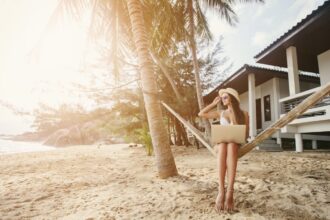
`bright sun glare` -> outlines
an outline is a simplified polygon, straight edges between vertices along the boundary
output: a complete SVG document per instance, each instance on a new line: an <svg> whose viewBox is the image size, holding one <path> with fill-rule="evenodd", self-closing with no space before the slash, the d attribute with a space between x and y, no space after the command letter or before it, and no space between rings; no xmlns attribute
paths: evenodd
<svg viewBox="0 0 330 220"><path fill-rule="evenodd" d="M64 103L79 103L78 97L72 97L72 93L68 89L72 89L71 82L81 82L85 76L78 71L82 62L82 57L86 44L86 36L83 29L82 24L78 24L72 20L60 20L57 24L50 28L46 28L48 21L58 2L57 0L46 1L40 0L31 1L27 0L20 1L0 1L0 28L1 32L0 39L0 100L11 104L25 110L29 111L36 107L39 103L45 103L54 106ZM5 112L0 106L0 113Z"/></svg>
<svg viewBox="0 0 330 220"><path fill-rule="evenodd" d="M74 97L69 97L65 89L73 82L78 82L82 77L78 70L81 63L85 45L85 36L81 26L77 25L73 20L68 20L60 21L52 27L46 29L46 25L50 15L55 6L58 1L53 1L53 7L50 7L46 15L42 1L34 1L28 8L34 9L22 12L25 5L28 1L21 1L21 7L17 6L17 2L8 1L3 3L2 10L7 12L2 13L1 26L5 33L1 40L3 49L1 53L1 58L4 62L1 66L1 99L5 100L15 105L29 109L35 107L38 102L43 102L54 105L62 103ZM13 13L10 9L16 5L18 8L18 13ZM8 14L10 10L12 14Z"/></svg>

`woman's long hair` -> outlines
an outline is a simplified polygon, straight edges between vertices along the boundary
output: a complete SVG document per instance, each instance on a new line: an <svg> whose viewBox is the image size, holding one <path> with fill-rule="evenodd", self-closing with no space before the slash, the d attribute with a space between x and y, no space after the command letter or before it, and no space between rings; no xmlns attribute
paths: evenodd
<svg viewBox="0 0 330 220"><path fill-rule="evenodd" d="M230 94L228 94L230 98L230 100L232 107L234 115L234 118L237 124L241 125L245 125L246 121L245 123L245 117L244 113L241 108L240 109L239 103L235 97ZM223 105L221 101L221 105L223 108Z"/></svg>

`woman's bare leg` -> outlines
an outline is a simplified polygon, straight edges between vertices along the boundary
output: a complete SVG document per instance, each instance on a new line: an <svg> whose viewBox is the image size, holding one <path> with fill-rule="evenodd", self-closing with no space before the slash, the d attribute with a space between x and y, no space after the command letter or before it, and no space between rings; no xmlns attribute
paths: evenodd
<svg viewBox="0 0 330 220"><path fill-rule="evenodd" d="M234 209L234 200L233 196L234 190L234 185L236 173L237 164L238 152L238 145L235 143L228 143L227 148L227 168L228 180L228 184L226 196L225 210L229 211L233 211Z"/></svg>
<svg viewBox="0 0 330 220"><path fill-rule="evenodd" d="M227 144L225 143L221 143L217 145L218 151L218 155L217 153L218 158L217 162L219 183L219 190L218 195L216 199L216 202L215 207L217 212L219 212L223 210L224 209L225 189L225 182L226 166L227 148Z"/></svg>

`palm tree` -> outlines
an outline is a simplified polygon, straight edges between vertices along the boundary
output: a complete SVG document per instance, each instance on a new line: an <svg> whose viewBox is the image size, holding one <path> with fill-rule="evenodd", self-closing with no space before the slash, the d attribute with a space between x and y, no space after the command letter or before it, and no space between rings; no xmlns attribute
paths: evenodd
<svg viewBox="0 0 330 220"><path fill-rule="evenodd" d="M144 2L143 7L140 0L120 0L104 1L96 0L92 1L84 0L62 0L55 13L59 11L63 11L63 7L72 14L79 16L86 12L86 8L92 8L92 16L90 24L90 32L93 36L103 34L110 44L110 48L112 52L109 58L112 62L113 72L119 72L120 65L125 58L131 52L135 52L137 55L141 83L148 123L156 158L159 177L164 178L170 177L178 174L174 159L171 150L166 129L163 123L163 118L158 97L158 90L156 82L153 63L149 51L150 46L152 43L148 38L145 21L148 27L152 22L153 17L149 17L153 13L143 13L143 11L148 9L148 6L155 10L157 4L163 3L163 7L171 8L170 2L166 1L156 1ZM170 16L159 16L164 19L173 17ZM166 46L166 42L163 42L163 46ZM170 25L172 22L166 22ZM165 41L165 38L160 39Z"/></svg>
<svg viewBox="0 0 330 220"><path fill-rule="evenodd" d="M182 33L182 26L180 29L180 25L172 25L178 22L177 21L175 14L177 10L172 6L171 1L149 1L143 5L143 10L148 12L143 14L147 35L153 37L148 40L149 48L154 63L160 67L162 71L161 71L169 82L175 94L178 101L181 102L184 100L173 80L163 59L163 57L167 55L169 49L175 42L174 38L178 39ZM111 51L110 58L115 75L118 76L119 70L125 59L129 58L128 48L132 48L132 34L130 30L131 26L128 16L127 17L128 11L126 1L114 0L112 3L104 6L104 2L94 5L94 10L110 16L101 17L103 24L105 35L109 35L109 47L106 51ZM108 27L112 27L110 35L107 33ZM95 22L91 22L91 28L92 30ZM103 28L97 28L98 30Z"/></svg>
<svg viewBox="0 0 330 220"><path fill-rule="evenodd" d="M159 175L162 178L166 178L170 176L177 175L177 171L172 153L170 147L167 132L163 123L163 119L160 104L158 98L158 92L154 72L152 60L149 51L148 38L146 33L140 0L127 0L127 4L130 18L131 20L133 36L137 52L141 76L142 88L149 126L156 157Z"/></svg>

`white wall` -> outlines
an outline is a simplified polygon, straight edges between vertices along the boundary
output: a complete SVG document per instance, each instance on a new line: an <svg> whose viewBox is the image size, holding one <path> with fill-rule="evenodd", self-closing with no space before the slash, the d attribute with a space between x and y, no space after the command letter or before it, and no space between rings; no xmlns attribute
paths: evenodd
<svg viewBox="0 0 330 220"><path fill-rule="evenodd" d="M262 129L263 129L267 128L270 124L274 122L274 101L273 86L272 79L260 85L255 88L255 98L258 99L260 98L261 100L261 108L262 116L261 114L262 120ZM263 97L267 95L270 95L271 101L271 121L264 122L264 110ZM248 111L248 92L247 92L240 94L240 101L241 99L240 106L242 109L243 110Z"/></svg>
<svg viewBox="0 0 330 220"><path fill-rule="evenodd" d="M281 77L280 82L280 97L282 98L287 97L289 96L288 79L282 79ZM301 92L315 88L320 86L319 83L315 83L311 82L300 81L300 86Z"/></svg>
<svg viewBox="0 0 330 220"><path fill-rule="evenodd" d="M288 97L289 95L288 79L279 78L281 79L279 79L280 95L280 99L283 98ZM282 105L281 104L280 110L281 108L280 113L280 114L285 111L284 110L284 109Z"/></svg>
<svg viewBox="0 0 330 220"><path fill-rule="evenodd" d="M330 82L330 50L327 50L327 51L317 56L318 60L318 62L320 77L321 85L325 85L326 83Z"/></svg>
<svg viewBox="0 0 330 220"><path fill-rule="evenodd" d="M286 79L280 78L280 98L288 97L289 95L289 88L288 79ZM301 92L315 88L321 86L317 83L314 83L310 82L300 81L300 88Z"/></svg>
<svg viewBox="0 0 330 220"><path fill-rule="evenodd" d="M279 80L280 94L280 98L283 98L289 96L289 88L288 79L286 79L280 78Z"/></svg>
<svg viewBox="0 0 330 220"><path fill-rule="evenodd" d="M275 112L274 108L275 106L275 102L278 102L278 100L274 100L273 83L273 79L271 79L256 87L255 92L255 98L258 99L260 98L261 100L262 125L262 129L264 129L271 125L271 124L275 122ZM288 79L285 79L279 78L279 83L280 91L279 93L280 99L283 98L288 97L289 95ZM269 95L270 95L271 101L271 121L265 121L264 110L264 102L263 97ZM243 110L248 111L248 92L247 92L240 94L240 106ZM303 91L314 88L320 86L316 83L304 82L300 82L300 84L302 91ZM283 112L282 105L281 107L281 113Z"/></svg>
<svg viewBox="0 0 330 220"><path fill-rule="evenodd" d="M239 96L240 98L240 105L241 109L248 112L249 108L248 103L248 92L246 92L244 93Z"/></svg>

